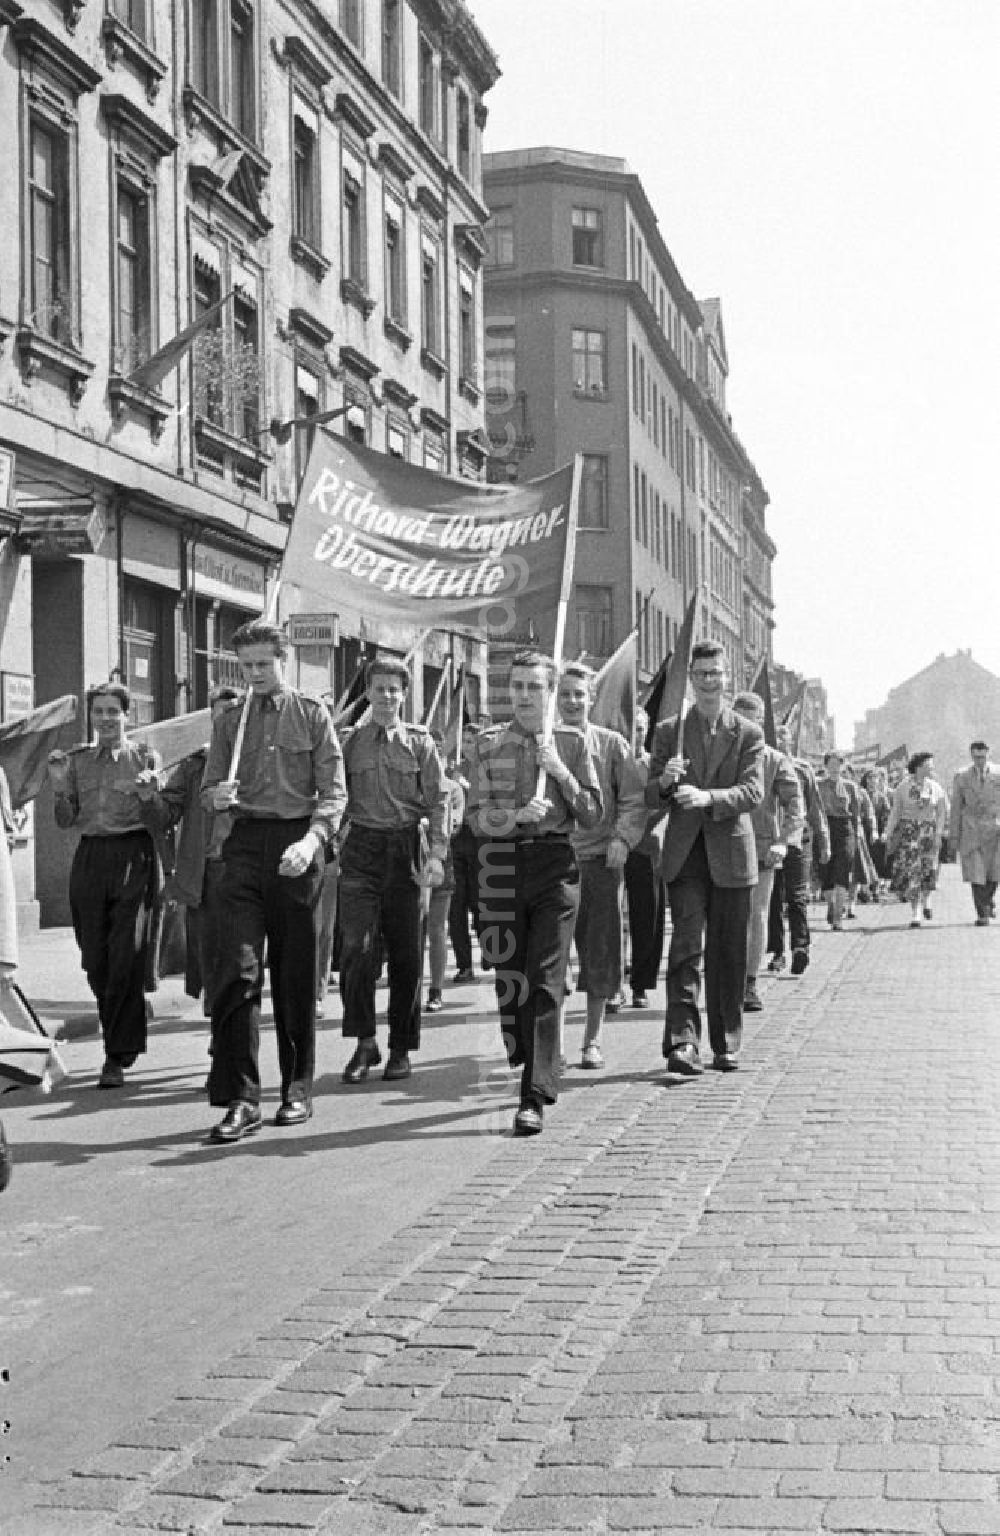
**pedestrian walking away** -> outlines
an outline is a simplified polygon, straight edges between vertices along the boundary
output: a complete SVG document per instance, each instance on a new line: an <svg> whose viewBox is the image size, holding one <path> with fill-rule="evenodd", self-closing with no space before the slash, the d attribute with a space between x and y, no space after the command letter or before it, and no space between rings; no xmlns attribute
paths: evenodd
<svg viewBox="0 0 1000 1536"><path fill-rule="evenodd" d="M691 648L690 677L696 701L688 714L671 718L656 726L645 798L650 809L670 810L664 838L663 869L673 922L667 965L667 1005L663 1049L670 1077L697 1075L701 1070L700 972L704 958L705 994L709 1042L716 1070L736 1070L742 1038L742 1015L746 981L748 924L757 872L756 845L750 813L763 797L762 758L763 731L724 705L726 676L723 647L714 641L699 641Z"/></svg>
<svg viewBox="0 0 1000 1536"><path fill-rule="evenodd" d="M365 674L372 718L342 734L348 794L347 829L341 841L340 913L341 931L340 978L344 1036L358 1043L342 1074L345 1084L361 1084L382 1061L376 1034L376 960L381 932L388 966L388 1060L382 1075L389 1082L411 1076L411 1055L420 1045L422 946L422 886L441 886L448 847L447 824L449 789L441 760L428 729L401 718L411 681L408 665L394 658L376 656Z"/></svg>
<svg viewBox="0 0 1000 1536"><path fill-rule="evenodd" d="M986 927L996 915L995 900L1000 874L1000 773L990 760L990 749L986 742L980 739L971 743L972 764L955 776L950 811L949 844L952 857L960 856L963 881L971 885L978 927Z"/></svg>
<svg viewBox="0 0 1000 1536"><path fill-rule="evenodd" d="M206 808L234 819L223 847L218 896L220 951L212 1007L213 1056L209 1080L210 1104L227 1109L224 1118L211 1130L211 1140L230 1145L261 1129L259 1044L265 944L270 975L281 1084L281 1103L274 1121L280 1127L302 1124L311 1115L315 1056L316 959L321 883L326 848L339 829L347 798L342 754L325 704L288 686L284 679L286 643L281 629L258 619L236 629L231 642L249 691L245 702L229 705L214 724L201 797Z"/></svg>
<svg viewBox="0 0 1000 1536"><path fill-rule="evenodd" d="M661 872L663 835L665 828L665 816L660 811L647 809L645 826L641 840L629 853L624 871L630 948L628 967L632 1009L648 1009L650 1005L648 994L657 987L664 948L666 894ZM644 709L636 710L633 747L635 760L645 785L648 780L649 754L644 747L650 719Z"/></svg>
<svg viewBox="0 0 1000 1536"><path fill-rule="evenodd" d="M767 948L774 958L768 968L778 971L784 968L784 916L787 908L788 933L791 952L790 974L798 978L809 966L811 941L808 912L812 864L825 864L830 858L829 830L814 771L806 759L792 758L793 765L799 780L805 815L801 847L789 846L781 869L775 870L769 917ZM779 726L776 733L779 748L789 754L791 746L791 733L787 726Z"/></svg>
<svg viewBox="0 0 1000 1536"><path fill-rule="evenodd" d="M87 691L88 713L97 741L69 752L53 751L48 757L48 774L54 793L54 813L57 826L80 833L70 872L69 895L73 927L88 982L97 1002L105 1056L97 1086L105 1090L123 1087L126 1072L147 1048L147 1018L145 989L164 870L152 836L164 830L171 816L159 796L158 760L126 737L130 695L122 683L112 682L95 685Z"/></svg>
<svg viewBox="0 0 1000 1536"><path fill-rule="evenodd" d="M600 821L602 801L598 775L580 730L559 728L547 739L545 729L558 679L558 664L535 650L515 652L508 681L513 717L509 724L483 733L474 745L469 764L468 819L481 841L479 906L483 952L496 969L495 982L502 1034L510 1066L521 1069L520 1100L514 1123L515 1135L534 1135L542 1130L544 1109L557 1101L560 1078L559 1022L571 942L579 903L580 874L570 835L578 826L592 828Z"/></svg>
<svg viewBox="0 0 1000 1536"><path fill-rule="evenodd" d="M857 850L860 809L857 787L844 773L844 756L832 748L823 757L824 776L819 780L820 801L828 823L830 846L829 858L819 867L821 889L828 899L827 916L831 931L842 931Z"/></svg>

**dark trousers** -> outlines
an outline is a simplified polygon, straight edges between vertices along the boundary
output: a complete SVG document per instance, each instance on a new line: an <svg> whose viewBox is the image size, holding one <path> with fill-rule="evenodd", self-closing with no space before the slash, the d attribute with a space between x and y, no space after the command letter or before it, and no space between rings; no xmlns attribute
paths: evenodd
<svg viewBox="0 0 1000 1536"><path fill-rule="evenodd" d="M579 960L579 989L596 998L613 999L620 993L622 978L622 908L623 872L607 866L605 854L580 860L580 899L575 925L574 938Z"/></svg>
<svg viewBox="0 0 1000 1536"><path fill-rule="evenodd" d="M810 933L808 921L808 902L810 879L810 851L788 846L782 867L775 869L773 886L768 917L767 951L779 956L784 954L784 912L787 908L790 947L792 951L800 950L808 952L810 945Z"/></svg>
<svg viewBox="0 0 1000 1536"><path fill-rule="evenodd" d="M658 982L665 937L665 893L663 881L658 869L648 855L635 851L629 854L625 867L625 884L628 912L631 956L630 963L630 979L633 993L654 990Z"/></svg>
<svg viewBox="0 0 1000 1536"><path fill-rule="evenodd" d="M667 965L667 1005L663 1055L686 1043L700 1048L701 1024L699 1005L701 959L704 955L706 1007L709 1043L714 1054L736 1054L741 1046L742 1008L746 979L748 925L752 901L752 887L725 888L712 882L703 835L699 835L677 877L667 885L673 926Z"/></svg>
<svg viewBox="0 0 1000 1536"><path fill-rule="evenodd" d="M983 884L972 884L972 890L977 918L990 917L997 888L997 881L988 881Z"/></svg>
<svg viewBox="0 0 1000 1536"><path fill-rule="evenodd" d="M375 989L380 932L388 964L389 995L388 1014L390 1053L404 1054L420 1048L420 987L422 964L420 889L413 876L419 857L419 838L416 826L386 831L352 826L341 853L340 904L341 945L340 974L344 1037L373 1040L376 1033Z"/></svg>
<svg viewBox="0 0 1000 1536"><path fill-rule="evenodd" d="M315 958L318 932L321 866L314 862L304 875L292 878L277 874L283 851L307 833L309 820L238 819L224 846L217 907L220 950L212 1007L212 1065L209 1082L210 1103L223 1107L239 1099L256 1105L260 1100L259 1051L260 1019L266 941L283 1101L311 1098L315 1057Z"/></svg>
<svg viewBox="0 0 1000 1536"><path fill-rule="evenodd" d="M502 1033L510 1066L522 1066L521 1102L555 1103L559 1087L559 1015L580 893L580 876L575 854L567 838L551 837L519 841L484 841L479 848L479 905L483 953L496 970L495 982Z"/></svg>
<svg viewBox="0 0 1000 1536"><path fill-rule="evenodd" d="M145 1051L147 1040L144 986L157 897L158 867L152 839L144 830L113 836L83 836L74 855L69 882L71 916L83 968L98 1005L106 1056L126 1068Z"/></svg>
<svg viewBox="0 0 1000 1536"><path fill-rule="evenodd" d="M469 925L470 915L477 936L479 932L478 899L478 840L468 828L463 827L453 840L451 846L455 885L451 898L448 915L449 937L458 969L471 969L473 961Z"/></svg>

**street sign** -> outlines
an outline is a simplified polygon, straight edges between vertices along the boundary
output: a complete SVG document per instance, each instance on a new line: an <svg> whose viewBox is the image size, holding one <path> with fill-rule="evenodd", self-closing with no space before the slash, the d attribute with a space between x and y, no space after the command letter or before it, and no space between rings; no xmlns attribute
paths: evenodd
<svg viewBox="0 0 1000 1536"><path fill-rule="evenodd" d="M290 615L288 622L288 642L294 647L326 646L333 647L339 643L339 616L333 613L327 614L312 614Z"/></svg>

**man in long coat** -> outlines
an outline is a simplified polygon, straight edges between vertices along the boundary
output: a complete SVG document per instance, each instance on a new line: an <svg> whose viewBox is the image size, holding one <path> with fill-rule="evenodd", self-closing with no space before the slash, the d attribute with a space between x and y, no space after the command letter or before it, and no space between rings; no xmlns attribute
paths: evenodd
<svg viewBox="0 0 1000 1536"><path fill-rule="evenodd" d="M976 925L986 927L995 913L995 896L1000 876L1000 771L989 760L989 746L978 739L971 744L972 765L956 775L953 786L949 839L951 853L960 855L963 880L971 884L976 913Z"/></svg>

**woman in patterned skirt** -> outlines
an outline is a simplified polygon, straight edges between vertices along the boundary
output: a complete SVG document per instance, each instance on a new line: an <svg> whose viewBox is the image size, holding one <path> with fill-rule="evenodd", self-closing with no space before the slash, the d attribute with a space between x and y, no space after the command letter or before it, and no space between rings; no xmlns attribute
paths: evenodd
<svg viewBox="0 0 1000 1536"><path fill-rule="evenodd" d="M894 791L890 815L886 830L887 846L892 857L892 889L911 903L911 927L921 927L921 911L924 921L932 918L931 895L937 884L941 839L947 819L947 798L943 789L933 777L933 756L929 751L913 754L908 763L908 776Z"/></svg>

